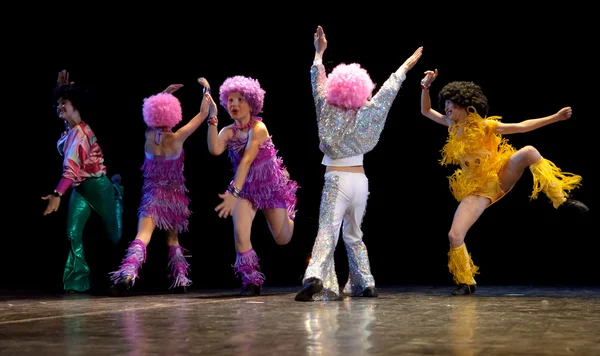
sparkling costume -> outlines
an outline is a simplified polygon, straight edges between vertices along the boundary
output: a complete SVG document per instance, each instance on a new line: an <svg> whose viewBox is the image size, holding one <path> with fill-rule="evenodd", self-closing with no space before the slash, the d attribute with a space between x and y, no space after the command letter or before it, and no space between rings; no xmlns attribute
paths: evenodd
<svg viewBox="0 0 600 356"><path fill-rule="evenodd" d="M298 188L297 182L290 179L289 174L283 164L282 158L278 156L271 137L260 145L258 153L251 165L239 196L247 200L258 210L276 208L286 208L290 219L294 219L296 211L296 192ZM251 249L237 254L234 266L235 273L242 278L242 289L251 284L261 287L266 277L260 271L259 259L255 251ZM227 142L228 154L233 167L233 171L236 172L244 153L248 140L248 135L244 132L238 132L234 129L234 138ZM256 121L262 121L262 117L256 117L251 118Z"/></svg>
<svg viewBox="0 0 600 356"><path fill-rule="evenodd" d="M361 223L366 210L368 193L368 180L365 174L331 171L325 174L325 181L321 200L318 232L307 269L304 275L303 284L310 278L319 278L323 284L322 291L311 296L313 300L331 300L339 297L339 285L335 269L334 254L343 220L343 236L349 263L349 277L343 291L348 294L357 295L375 284L371 271L366 247L362 239ZM396 72L391 75L370 101L358 110L345 110L326 103L325 86L327 80L324 66L320 63L314 63L311 67L311 79L313 95L315 103L320 143L319 147L324 154L323 164L340 166L347 165L356 165L350 163L330 164L330 162L362 162L363 155L373 149L378 142L392 104L403 82L406 78L405 74Z"/></svg>
<svg viewBox="0 0 600 356"><path fill-rule="evenodd" d="M109 238L113 244L119 243L122 236L123 188L118 181L111 182L106 176L103 153L91 128L81 120L79 123L65 132L57 142L57 147L60 154L64 156L62 178L56 189L59 193L64 194L69 187L73 187L69 201L67 219L67 236L70 242L70 249L63 275L63 286L65 291L71 291L84 292L90 289L90 270L84 255L83 244L83 230L92 210L99 214Z"/></svg>
<svg viewBox="0 0 600 356"><path fill-rule="evenodd" d="M458 202L468 195L482 196L490 199L490 205L504 196L507 192L502 189L499 176L500 171L516 151L501 135L494 132L500 117L496 116L483 118L470 106L469 113L465 123L454 123L449 129L448 139L442 150L441 165L455 164L460 166L449 178L450 190ZM571 173L563 172L552 162L543 158L529 167L534 179L534 189L530 198L535 199L541 190L546 194L556 208L566 201L569 192L579 186L582 177ZM464 243L456 248L451 247L448 256L448 266L456 284L476 285L474 277L479 268L473 262Z"/></svg>

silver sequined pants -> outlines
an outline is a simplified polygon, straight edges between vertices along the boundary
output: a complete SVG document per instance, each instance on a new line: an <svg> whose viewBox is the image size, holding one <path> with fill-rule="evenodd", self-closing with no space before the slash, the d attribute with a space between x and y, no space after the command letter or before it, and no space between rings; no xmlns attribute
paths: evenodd
<svg viewBox="0 0 600 356"><path fill-rule="evenodd" d="M368 180L365 174L357 173L331 171L326 173L320 208L319 225L318 232L312 252L311 259L304 276L303 283L309 278L314 277L321 279L324 287L323 291L313 296L313 300L329 300L339 297L339 284L335 270L334 253L339 237L341 227L343 227L343 238L347 252L349 264L349 276L348 281L344 289L344 293L355 295L360 293L366 288L375 286L374 279L371 273L366 247L362 239L361 223L365 213L368 196Z"/></svg>

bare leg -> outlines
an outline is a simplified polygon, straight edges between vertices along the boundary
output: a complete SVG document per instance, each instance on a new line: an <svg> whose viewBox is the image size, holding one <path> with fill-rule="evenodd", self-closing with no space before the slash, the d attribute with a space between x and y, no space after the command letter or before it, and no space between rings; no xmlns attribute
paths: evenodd
<svg viewBox="0 0 600 356"><path fill-rule="evenodd" d="M239 253L247 251L252 248L251 241L250 242L252 224L256 214L256 210L248 200L242 199L238 199L233 211L232 216L234 227L234 234L236 250Z"/></svg>
<svg viewBox="0 0 600 356"><path fill-rule="evenodd" d="M499 173L499 176L502 188L505 192L511 189L521 177L525 169L537 162L542 158L541 154L532 146L525 146L513 154Z"/></svg>
<svg viewBox="0 0 600 356"><path fill-rule="evenodd" d="M469 195L464 198L459 205L455 213L450 231L448 235L451 247L455 248L461 246L464 242L467 232L478 219L489 204L490 200L484 197Z"/></svg>
<svg viewBox="0 0 600 356"><path fill-rule="evenodd" d="M294 221L290 219L287 209L283 208L276 208L272 209L264 209L263 212L268 223L269 228L273 237L275 241L278 245L284 245L290 242L293 235L294 227Z"/></svg>
<svg viewBox="0 0 600 356"><path fill-rule="evenodd" d="M171 247L175 245L179 245L178 234L178 233L176 230L172 229L167 232L167 243L168 247Z"/></svg>
<svg viewBox="0 0 600 356"><path fill-rule="evenodd" d="M484 197L469 195L463 199L456 210L450 231L448 235L450 243L450 250L448 254L448 266L450 271L453 275L454 281L460 286L451 293L455 295L462 294L470 294L474 292L476 283L474 277L478 269L474 264L467 250L464 242L466 234L471 227L478 219L489 204L490 200Z"/></svg>
<svg viewBox="0 0 600 356"><path fill-rule="evenodd" d="M147 246L149 243L156 225L153 219L149 217L143 216L138 219L138 231L136 237L137 240L140 240Z"/></svg>

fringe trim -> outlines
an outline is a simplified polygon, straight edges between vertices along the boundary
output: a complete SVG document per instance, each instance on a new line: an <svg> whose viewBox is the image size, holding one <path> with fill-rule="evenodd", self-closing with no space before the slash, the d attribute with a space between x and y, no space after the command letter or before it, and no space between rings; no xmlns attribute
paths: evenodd
<svg viewBox="0 0 600 356"><path fill-rule="evenodd" d="M475 266L466 248L464 242L462 245L456 248L450 247L450 250L448 254L448 266L451 273L456 284L464 284L475 285L476 283L474 278L474 274L478 274L479 267Z"/></svg>
<svg viewBox="0 0 600 356"><path fill-rule="evenodd" d="M162 160L146 158L142 167L144 182L142 188L142 197L138 212L139 216L147 216L152 218L156 223L157 228L164 230L175 230L180 233L188 231L188 219L191 213L188 208L190 201L187 195L188 191L185 185L186 180L183 174L184 166L184 153L183 150L177 159L169 160Z"/></svg>
<svg viewBox="0 0 600 356"><path fill-rule="evenodd" d="M135 281L138 277L138 272L142 265L146 260L146 245L140 240L136 239L132 241L127 250L126 256L122 261L120 268L116 271L109 273L110 279L113 283L117 283L122 278L127 276L131 277L133 287Z"/></svg>
<svg viewBox="0 0 600 356"><path fill-rule="evenodd" d="M245 288L249 284L254 284L260 286L262 286L266 278L264 274L260 272L260 268L258 256L254 250L250 250L241 254L239 252L237 255L235 264L233 266L236 275L241 277L242 281L242 288Z"/></svg>
<svg viewBox="0 0 600 356"><path fill-rule="evenodd" d="M190 270L190 266L183 254L184 249L179 245L173 245L169 250L169 259L168 268L171 272L169 276L173 279L170 289L177 287L184 286L186 287L191 285L192 282L187 276Z"/></svg>
<svg viewBox="0 0 600 356"><path fill-rule="evenodd" d="M281 157L277 156L278 151L275 148L271 137L260 146L259 152L251 165L245 180L240 196L245 199L249 200L256 209L275 208L286 208L291 219L295 219L297 199L296 194L299 187L296 181L290 179L289 173L287 169L284 165ZM229 153L229 157L233 165L233 171L236 172L240 163L247 140L234 139L228 142Z"/></svg>
<svg viewBox="0 0 600 356"><path fill-rule="evenodd" d="M562 172L552 161L542 158L541 160L529 166L533 176L533 191L529 199L536 199L539 192L544 192L553 204L554 208L558 208L561 204L565 202L569 196L570 191L580 186L581 176L566 172Z"/></svg>

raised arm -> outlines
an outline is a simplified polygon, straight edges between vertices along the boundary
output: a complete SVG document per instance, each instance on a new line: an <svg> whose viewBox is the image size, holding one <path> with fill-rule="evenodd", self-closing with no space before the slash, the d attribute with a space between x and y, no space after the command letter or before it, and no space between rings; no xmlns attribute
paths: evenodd
<svg viewBox="0 0 600 356"><path fill-rule="evenodd" d="M432 82L437 78L438 72L436 68L434 71L426 71L424 77L421 82L421 87L422 91L421 96L421 113L426 117L432 120L437 123L448 127L452 125L452 121L444 115L433 109L432 109L430 97L430 89Z"/></svg>
<svg viewBox="0 0 600 356"><path fill-rule="evenodd" d="M362 107L358 110L355 122L350 124L332 125L339 127L338 133L332 136L327 134L328 126L332 126L331 123L320 125L320 137L322 142L327 146L326 138L331 138L329 146L334 146L333 142L338 142L346 146L342 151L347 152L353 152L353 154L363 154L372 150L378 142L386 121L392 104L403 82L406 78L406 74L418 61L422 55L423 47L419 47L384 83L375 95ZM332 152L325 152L332 157L337 156Z"/></svg>
<svg viewBox="0 0 600 356"><path fill-rule="evenodd" d="M201 104L200 111L197 115L192 118L189 122L174 133L175 140L182 144L204 121L208 117L211 98L209 93L205 93ZM201 81L199 80L200 84L207 86L208 84L207 80Z"/></svg>
<svg viewBox="0 0 600 356"><path fill-rule="evenodd" d="M232 130L225 127L218 133L218 129L217 106L212 97L210 97L210 102L211 102L209 114L210 118L208 122L209 126L207 133L207 144L209 152L213 155L217 156L222 154L225 150L227 146L227 142L232 134Z"/></svg>
<svg viewBox="0 0 600 356"><path fill-rule="evenodd" d="M376 127L378 132L374 135L374 139L378 140L380 134L392 104L395 99L400 88L406 77L407 72L414 67L422 55L423 47L421 46L399 67L397 71L392 74L368 103L358 111L357 118L358 121L364 120L368 122L368 125Z"/></svg>
<svg viewBox="0 0 600 356"><path fill-rule="evenodd" d="M571 107L565 107L560 110L556 113L552 115L540 118L527 120L517 123L506 123L498 122L495 126L495 132L499 134L506 134L523 133L531 131L556 122L566 120L572 117L572 111Z"/></svg>
<svg viewBox="0 0 600 356"><path fill-rule="evenodd" d="M325 86L327 78L326 77L325 69L322 63L322 60L324 52L327 47L327 39L321 26L318 26L314 36L315 55L313 63L311 67L311 79L312 89L317 115L317 120L320 120L320 112L325 102Z"/></svg>

